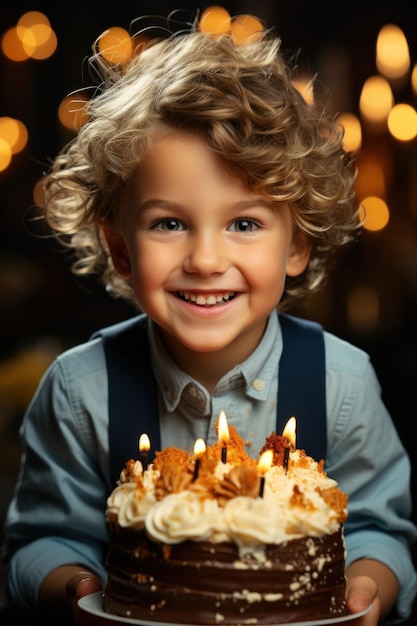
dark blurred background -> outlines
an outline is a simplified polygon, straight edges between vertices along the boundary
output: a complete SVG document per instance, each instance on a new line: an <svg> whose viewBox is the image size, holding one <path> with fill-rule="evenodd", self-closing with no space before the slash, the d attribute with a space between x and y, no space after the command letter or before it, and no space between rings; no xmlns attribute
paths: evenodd
<svg viewBox="0 0 417 626"><path fill-rule="evenodd" d="M94 278L83 280L75 278L69 271L69 261L55 243L41 237L33 220L34 188L44 169L58 151L74 134L60 124L57 113L60 102L70 92L83 86L83 60L90 54L92 42L103 31L112 26L127 28L135 17L146 14L165 15L174 9L203 9L214 3L151 1L104 3L94 0L68 2L5 0L0 11L0 38L26 11L40 11L46 14L57 37L57 48L52 56L43 60L10 61L0 50L0 116L10 116L23 122L28 132L27 146L13 157L9 167L0 173L0 478L1 518L9 501L16 478L19 458L18 429L25 409L45 368L58 352L86 339L97 328L132 315L133 311L128 305L110 298ZM370 353L383 388L383 396L413 463L413 494L416 490L417 461L414 446L415 391L417 384L417 138L400 143L387 132L377 133L362 131L362 152L382 168L384 175L384 199L389 209L389 221L385 228L375 231L364 230L358 242L341 260L324 290L293 312L322 322L327 329L360 346ZM219 3L232 14L253 13L281 35L283 48L298 53L299 64L329 87L331 105L335 113L349 112L359 117L359 100L363 84L369 76L376 74L375 55L376 40L381 27L388 23L398 25L408 41L411 63L407 82L396 88L395 101L416 105L416 92L411 85L411 72L417 60L417 11L415 7L394 0L376 8L363 2L332 4L308 1L257 0Z"/></svg>

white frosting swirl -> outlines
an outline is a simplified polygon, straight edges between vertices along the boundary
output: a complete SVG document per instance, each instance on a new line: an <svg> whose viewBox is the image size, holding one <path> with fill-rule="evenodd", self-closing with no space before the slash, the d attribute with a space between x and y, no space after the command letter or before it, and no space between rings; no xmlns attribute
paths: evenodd
<svg viewBox="0 0 417 626"><path fill-rule="evenodd" d="M136 483L131 482L127 482L118 486L109 497L107 503L107 517L108 521L113 521L116 517L121 527L130 527L139 530L143 528L146 515L151 508L154 507L156 501L153 493L147 492L144 494L137 489Z"/></svg>
<svg viewBox="0 0 417 626"><path fill-rule="evenodd" d="M178 493L171 494L164 498L148 511L145 522L147 533L152 539L169 544L174 544L189 539L201 541L210 538L219 512L219 508L215 500L204 498L192 491L185 490Z"/></svg>
<svg viewBox="0 0 417 626"><path fill-rule="evenodd" d="M221 515L221 520L223 523L223 527L231 538L239 545L251 545L255 543L267 544L276 542L276 530L271 509L271 502L261 498L256 499L240 496L228 501L222 510Z"/></svg>
<svg viewBox="0 0 417 626"><path fill-rule="evenodd" d="M121 526L138 529L145 528L148 535L154 540L169 544L179 543L186 540L203 541L234 541L242 550L267 544L278 544L304 535L317 537L334 532L339 528L338 513L323 498L319 492L337 486L337 482L331 479L322 471L318 471L318 464L310 457L301 457L299 451L292 451L290 457L291 462L287 474L280 466L274 466L266 473L263 497L255 498L241 495L228 499L221 504L213 495L207 495L201 490L185 489L157 500L154 487L159 475L150 465L139 480L125 478L108 498L107 519L110 523L117 520ZM214 471L214 475L219 482L232 469L232 465L219 462Z"/></svg>

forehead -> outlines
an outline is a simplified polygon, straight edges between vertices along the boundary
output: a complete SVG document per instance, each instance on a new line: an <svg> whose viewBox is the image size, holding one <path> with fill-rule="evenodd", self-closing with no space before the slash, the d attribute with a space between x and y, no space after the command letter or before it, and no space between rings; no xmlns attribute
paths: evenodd
<svg viewBox="0 0 417 626"><path fill-rule="evenodd" d="M132 180L133 184L148 188L156 185L162 189L174 186L178 187L191 188L198 185L204 188L214 183L218 185L244 187L246 191L250 192L241 173L213 151L201 135L179 130L172 131L154 138L136 168Z"/></svg>

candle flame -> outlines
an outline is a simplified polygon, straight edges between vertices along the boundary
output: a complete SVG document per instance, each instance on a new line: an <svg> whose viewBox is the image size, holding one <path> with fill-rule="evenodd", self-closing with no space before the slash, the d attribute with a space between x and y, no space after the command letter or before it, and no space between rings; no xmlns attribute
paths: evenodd
<svg viewBox="0 0 417 626"><path fill-rule="evenodd" d="M202 438L198 438L195 442L194 447L194 454L199 457L200 456L206 451L206 446L204 441Z"/></svg>
<svg viewBox="0 0 417 626"><path fill-rule="evenodd" d="M285 426L283 431L282 436L288 440L291 446L295 449L296 447L296 419L294 416L290 418Z"/></svg>
<svg viewBox="0 0 417 626"><path fill-rule="evenodd" d="M219 440L226 444L229 442L229 433L227 421L226 416L224 411L222 410L219 415L219 427L218 425Z"/></svg>
<svg viewBox="0 0 417 626"><path fill-rule="evenodd" d="M269 450L264 451L261 455L258 462L258 471L263 475L271 468L273 459L273 450L271 449L267 449Z"/></svg>
<svg viewBox="0 0 417 626"><path fill-rule="evenodd" d="M140 452L146 452L150 450L150 440L147 434L145 433L144 433L140 435L138 446Z"/></svg>

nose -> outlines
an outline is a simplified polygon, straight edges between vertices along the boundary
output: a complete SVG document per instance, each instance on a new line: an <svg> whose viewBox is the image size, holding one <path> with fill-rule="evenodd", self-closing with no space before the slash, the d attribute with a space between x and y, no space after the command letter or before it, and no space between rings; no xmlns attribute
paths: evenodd
<svg viewBox="0 0 417 626"><path fill-rule="evenodd" d="M196 233L189 239L187 250L184 261L184 270L188 273L196 273L202 276L207 276L217 273L224 273L229 265L226 243L221 235L207 232Z"/></svg>

